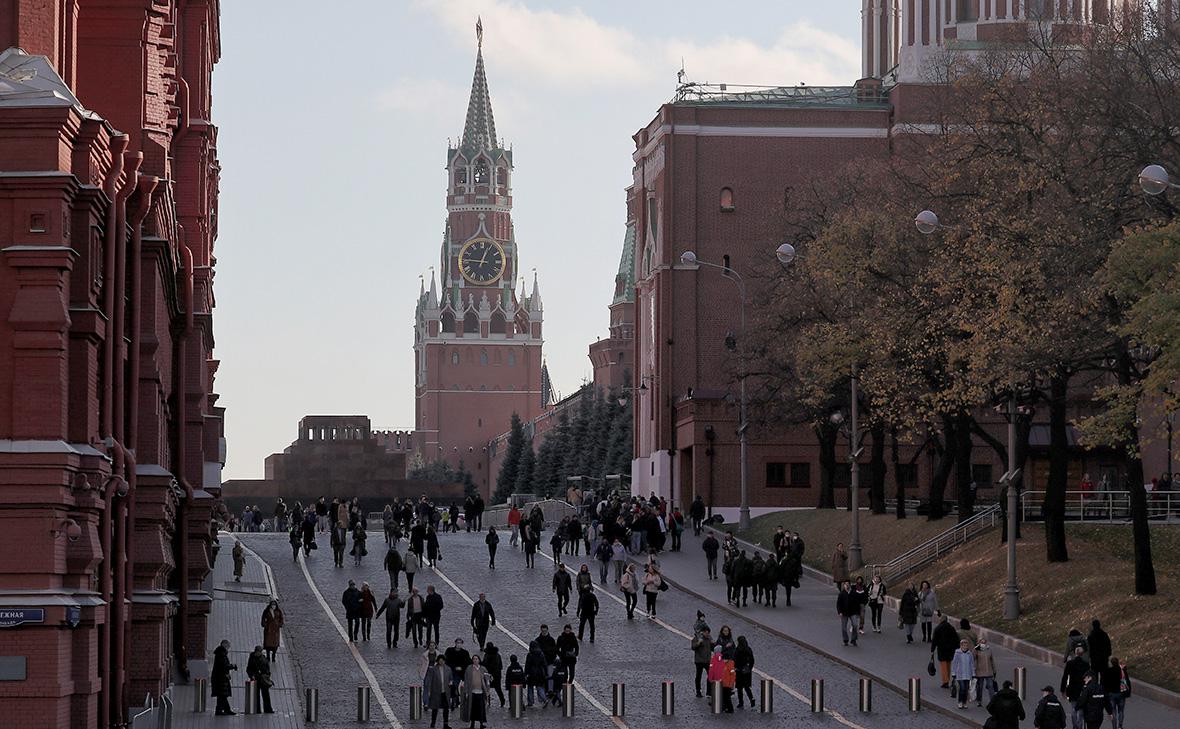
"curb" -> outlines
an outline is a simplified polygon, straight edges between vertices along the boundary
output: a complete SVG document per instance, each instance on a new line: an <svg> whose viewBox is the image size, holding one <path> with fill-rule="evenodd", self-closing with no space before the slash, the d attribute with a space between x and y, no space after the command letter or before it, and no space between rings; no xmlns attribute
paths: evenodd
<svg viewBox="0 0 1180 729"><path fill-rule="evenodd" d="M741 612L728 603L723 603L695 590L689 588L661 572L660 577L682 592L692 595L716 608L743 620L753 623L766 632L789 641L857 673L868 678L903 697L908 697L908 686L900 686L885 678L866 671L837 655L776 628L764 624ZM957 721L971 727L978 727L979 722L976 718L968 717L933 703L924 698L921 701L922 707ZM629 561L639 566L645 564L630 557Z"/></svg>

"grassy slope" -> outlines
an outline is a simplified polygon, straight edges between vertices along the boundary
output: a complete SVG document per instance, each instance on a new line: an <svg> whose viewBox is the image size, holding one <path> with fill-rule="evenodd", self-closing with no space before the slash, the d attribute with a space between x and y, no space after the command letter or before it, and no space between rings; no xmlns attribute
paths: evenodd
<svg viewBox="0 0 1180 729"><path fill-rule="evenodd" d="M1180 617L1180 526L1157 526L1152 529L1154 558L1159 594L1149 597L1135 595L1130 526L1070 525L1067 530L1071 561L1052 565L1046 561L1043 530L1037 525L1024 525L1024 537L1017 546L1023 617L1015 625L1002 620L1002 598L1006 575L1006 552L996 533L984 535L912 576L914 582L930 578L946 611L1043 646L1064 649L1065 637L1072 626L1088 633L1091 619L1098 617L1112 637L1115 655L1129 659L1133 675L1173 690L1180 690L1180 635L1174 625ZM805 562L827 573L836 541L849 542L850 514L844 510L797 510L755 518L750 530L738 536L769 547L776 524L802 533L807 545ZM861 530L865 561L883 562L953 525L949 517L937 523L914 517L899 521L893 515L873 516L862 511ZM901 586L894 586L890 593L900 595Z"/></svg>

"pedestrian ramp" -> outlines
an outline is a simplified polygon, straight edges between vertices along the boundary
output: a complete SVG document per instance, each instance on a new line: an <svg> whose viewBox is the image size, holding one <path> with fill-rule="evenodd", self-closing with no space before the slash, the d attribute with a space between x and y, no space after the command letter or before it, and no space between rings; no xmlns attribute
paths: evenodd
<svg viewBox="0 0 1180 729"><path fill-rule="evenodd" d="M910 549L886 563L868 565L869 574L880 575L885 584L891 585L981 535L990 532L1001 522L1002 516L998 503L985 508L932 538Z"/></svg>

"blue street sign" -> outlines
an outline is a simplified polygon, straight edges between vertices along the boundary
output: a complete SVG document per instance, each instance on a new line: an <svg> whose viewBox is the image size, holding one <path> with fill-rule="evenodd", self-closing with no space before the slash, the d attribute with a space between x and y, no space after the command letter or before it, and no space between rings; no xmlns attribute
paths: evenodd
<svg viewBox="0 0 1180 729"><path fill-rule="evenodd" d="M14 627L27 623L44 623L45 613L44 608L0 608L0 628Z"/></svg>

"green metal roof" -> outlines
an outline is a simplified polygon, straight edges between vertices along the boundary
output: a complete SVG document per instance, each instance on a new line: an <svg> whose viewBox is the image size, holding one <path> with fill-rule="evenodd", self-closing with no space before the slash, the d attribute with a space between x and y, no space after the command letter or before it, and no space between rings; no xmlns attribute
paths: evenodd
<svg viewBox="0 0 1180 729"><path fill-rule="evenodd" d="M626 230L618 271L616 277L616 292L611 304L626 303L634 302L636 241L637 235L635 223L628 223Z"/></svg>

